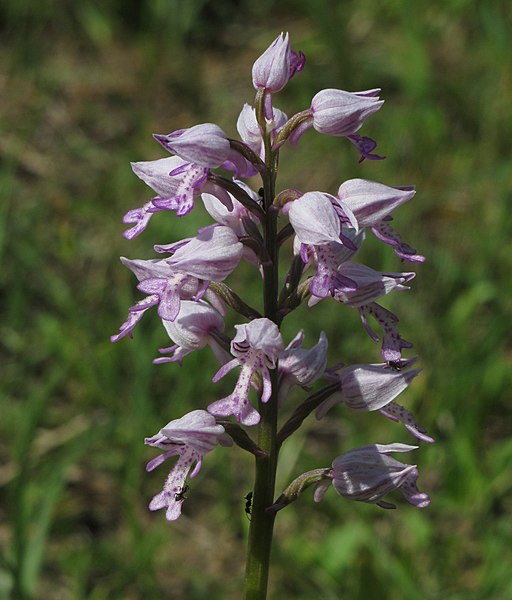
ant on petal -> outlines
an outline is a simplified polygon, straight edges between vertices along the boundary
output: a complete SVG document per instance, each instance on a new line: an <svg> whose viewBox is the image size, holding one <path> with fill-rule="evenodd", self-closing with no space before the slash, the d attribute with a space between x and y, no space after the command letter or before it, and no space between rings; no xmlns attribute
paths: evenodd
<svg viewBox="0 0 512 600"><path fill-rule="evenodd" d="M181 502L189 496L185 495L190 491L190 487L186 484L182 487L178 487L178 491L174 494L174 499L177 501Z"/></svg>

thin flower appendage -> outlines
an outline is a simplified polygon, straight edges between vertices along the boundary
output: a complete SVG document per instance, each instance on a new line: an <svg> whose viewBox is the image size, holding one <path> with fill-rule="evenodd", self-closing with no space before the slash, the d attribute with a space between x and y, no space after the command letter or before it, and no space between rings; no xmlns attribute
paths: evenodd
<svg viewBox="0 0 512 600"><path fill-rule="evenodd" d="M369 336L375 341L379 341L379 338L370 327L367 320L367 315L371 315L381 326L383 331L382 340L382 347L381 354L384 360L389 363L399 363L402 359L402 349L408 349L413 347L412 343L402 338L399 333L397 327L399 320L395 314L376 303L374 302L368 304L359 305L359 311L362 323Z"/></svg>
<svg viewBox="0 0 512 600"><path fill-rule="evenodd" d="M386 158L373 152L377 146L377 142L371 138L366 136L360 136L356 134L348 135L347 139L355 146L359 153L360 157L358 162L361 163L366 159L371 160L383 160Z"/></svg>

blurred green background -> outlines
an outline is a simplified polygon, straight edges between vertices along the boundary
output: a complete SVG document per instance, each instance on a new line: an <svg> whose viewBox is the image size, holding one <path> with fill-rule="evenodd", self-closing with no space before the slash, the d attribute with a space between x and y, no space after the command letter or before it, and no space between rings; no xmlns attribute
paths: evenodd
<svg viewBox="0 0 512 600"><path fill-rule="evenodd" d="M122 238L122 214L148 200L152 193L132 173L128 161L156 159L164 155L150 134L215 121L232 137L241 104L254 100L250 71L254 61L282 29L290 32L293 48L305 51L308 66L275 100L288 115L307 107L313 94L326 86L355 91L381 86L386 105L361 130L377 140L386 161L358 163L356 153L346 140L306 133L298 147L282 150L280 186L334 192L342 180L359 176L391 185L415 184L419 193L395 215L396 228L428 258L407 294L397 294L382 302L400 315L402 336L413 341L424 371L400 399L437 440L406 459L420 465L420 488L432 496L432 505L422 512L401 502L396 512L346 501L331 493L317 506L309 493L278 516L269 597L275 599L484 600L512 599L511 241L512 227L512 27L509 2L492 0L347 0L339 3L326 0L150 0L5 0L0 6L0 246L1 252L0 599L239 599L247 529L243 497L251 488L252 460L241 451L219 449L207 456L179 521L168 525L162 512L148 513L147 503L165 479L166 467L146 475L144 465L155 453L141 442L170 420L226 394L234 379L210 384L217 363L208 349L186 358L184 368L150 363L168 340L155 314L145 316L132 341L108 342L138 295L131 275L117 257L153 258L152 245L181 239L211 221L201 208L180 221L171 214L157 214L144 234L130 243ZM306 469L329 465L334 455L365 443L414 442L405 430L376 414L348 414L339 408L318 424L312 417L283 450L278 488ZM308 311L304 306L284 324L287 342L302 325L310 347L323 327L330 339L330 362L378 362L380 350L364 334L355 311L327 302ZM376 269L397 271L403 268L390 249L369 239L362 258ZM248 265L230 280L234 288L257 296L255 271Z"/></svg>

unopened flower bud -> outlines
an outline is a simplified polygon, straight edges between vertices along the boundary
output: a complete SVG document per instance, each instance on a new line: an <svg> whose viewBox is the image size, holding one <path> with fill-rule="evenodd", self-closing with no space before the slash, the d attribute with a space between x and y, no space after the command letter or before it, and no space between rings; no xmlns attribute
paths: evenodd
<svg viewBox="0 0 512 600"><path fill-rule="evenodd" d="M305 61L303 53L298 55L290 50L289 37L288 33L281 33L267 49L255 62L252 69L252 78L255 89L263 89L268 92L275 93L281 90L295 73L301 70Z"/></svg>
<svg viewBox="0 0 512 600"><path fill-rule="evenodd" d="M348 136L359 130L366 118L378 110L382 105L384 101L380 101L378 97L379 89L375 89L362 92L348 92L336 89L326 89L317 93L312 99L311 106L313 127L320 133L336 136Z"/></svg>

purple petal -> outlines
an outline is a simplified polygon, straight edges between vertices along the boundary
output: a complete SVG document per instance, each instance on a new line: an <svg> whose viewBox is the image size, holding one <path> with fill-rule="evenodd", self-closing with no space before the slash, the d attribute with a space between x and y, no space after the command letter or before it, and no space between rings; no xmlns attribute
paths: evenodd
<svg viewBox="0 0 512 600"><path fill-rule="evenodd" d="M387 405L380 409L381 414L396 422L401 422L414 436L423 441L430 443L434 443L435 439L427 435L425 428L417 423L411 413L410 413L402 406L394 402L387 403Z"/></svg>
<svg viewBox="0 0 512 600"><path fill-rule="evenodd" d="M387 224L382 222L371 228L372 232L382 241L387 244L391 245L396 254L401 258L410 262L417 262L421 263L426 260L424 256L417 254L416 250L401 240L400 236Z"/></svg>

